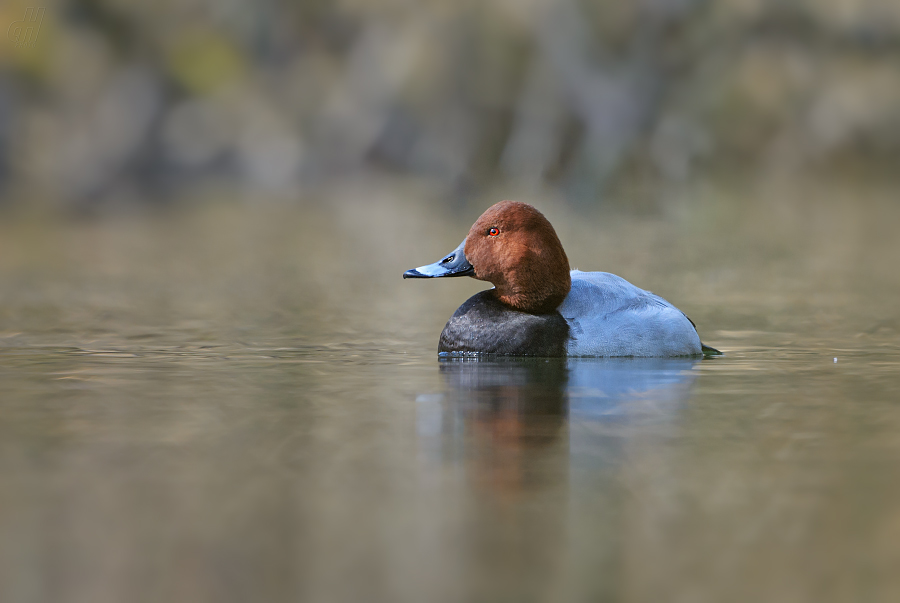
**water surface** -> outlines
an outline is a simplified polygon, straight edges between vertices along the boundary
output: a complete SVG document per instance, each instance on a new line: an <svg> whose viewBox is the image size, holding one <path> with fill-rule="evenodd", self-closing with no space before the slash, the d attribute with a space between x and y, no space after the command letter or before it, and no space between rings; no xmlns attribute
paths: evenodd
<svg viewBox="0 0 900 603"><path fill-rule="evenodd" d="M402 270L435 260L458 243L480 208L432 209L368 191L364 202L351 195L331 205L204 207L186 213L62 222L15 216L0 224L0 593L2 601L598 601L896 601L900 596L900 363L896 226L900 214L889 192L821 187L773 197L708 193L647 216L601 211L584 215L557 203L542 207L557 227L574 267L612 271L675 302L697 323L704 341L727 352L717 360L437 360L437 335L453 309L483 285L474 281L401 281Z"/></svg>

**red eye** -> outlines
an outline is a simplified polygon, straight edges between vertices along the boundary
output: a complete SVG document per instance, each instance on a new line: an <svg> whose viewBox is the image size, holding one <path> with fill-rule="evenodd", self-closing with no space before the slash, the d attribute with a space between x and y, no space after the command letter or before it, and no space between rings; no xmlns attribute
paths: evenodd
<svg viewBox="0 0 900 603"><path fill-rule="evenodd" d="M488 235L493 237L498 235L500 231L496 227L492 227L488 232Z"/></svg>

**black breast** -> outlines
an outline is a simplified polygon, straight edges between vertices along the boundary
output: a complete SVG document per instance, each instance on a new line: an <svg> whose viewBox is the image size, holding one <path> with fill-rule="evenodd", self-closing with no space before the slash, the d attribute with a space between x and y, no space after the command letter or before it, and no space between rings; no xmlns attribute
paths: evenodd
<svg viewBox="0 0 900 603"><path fill-rule="evenodd" d="M497 300L492 289L475 294L456 310L441 334L438 353L470 354L474 353L504 355L558 357L566 356L566 347L570 329L564 318L556 311L546 314L532 314L515 310Z"/></svg>

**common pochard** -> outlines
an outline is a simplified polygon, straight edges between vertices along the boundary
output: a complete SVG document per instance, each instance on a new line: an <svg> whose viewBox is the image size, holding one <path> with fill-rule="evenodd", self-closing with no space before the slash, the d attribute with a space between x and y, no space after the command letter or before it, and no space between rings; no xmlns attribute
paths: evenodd
<svg viewBox="0 0 900 603"><path fill-rule="evenodd" d="M696 356L719 352L702 344L693 322L671 303L610 273L570 271L567 256L553 227L539 211L525 202L503 201L487 209L471 228L465 240L453 251L438 262L406 271L402 278L431 278L469 276L492 283L494 288L475 294L456 310L441 333L438 351L440 355L583 356L608 357Z"/></svg>

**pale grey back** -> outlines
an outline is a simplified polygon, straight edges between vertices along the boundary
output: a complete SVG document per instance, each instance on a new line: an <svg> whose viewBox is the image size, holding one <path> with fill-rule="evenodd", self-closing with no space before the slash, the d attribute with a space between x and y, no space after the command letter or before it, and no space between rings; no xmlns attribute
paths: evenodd
<svg viewBox="0 0 900 603"><path fill-rule="evenodd" d="M568 356L689 356L702 354L699 335L690 320L679 310L663 298L641 289L618 276L603 272L582 272L574 269L571 273L572 289L558 309L570 326Z"/></svg>

